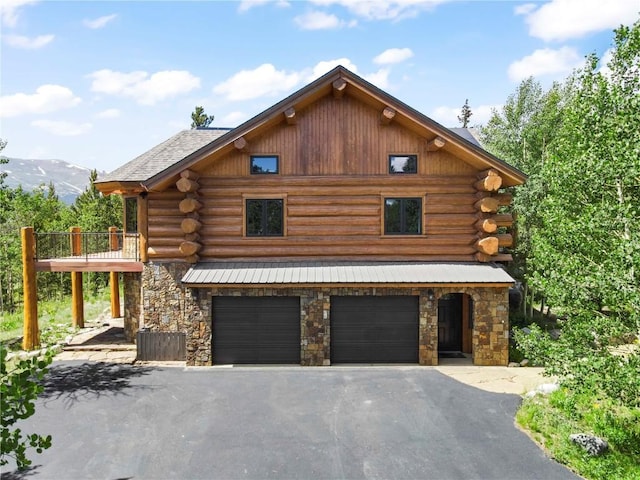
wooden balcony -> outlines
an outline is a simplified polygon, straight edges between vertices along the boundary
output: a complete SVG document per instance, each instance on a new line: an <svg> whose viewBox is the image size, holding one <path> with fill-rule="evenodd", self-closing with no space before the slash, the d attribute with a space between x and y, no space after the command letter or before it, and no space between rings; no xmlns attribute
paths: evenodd
<svg viewBox="0 0 640 480"><path fill-rule="evenodd" d="M122 233L113 227L107 232L83 232L75 228L70 232L33 233L35 271L66 272L141 272L143 267L141 260L139 234Z"/></svg>
<svg viewBox="0 0 640 480"><path fill-rule="evenodd" d="M35 233L32 227L22 227L21 232L23 275L24 307L24 324L23 347L27 351L39 346L39 335L36 278L37 271L70 272L71 278L72 308L72 323L74 327L84 328L84 307L82 287L82 272L110 272L109 278L112 318L120 316L119 272L142 272L144 256L140 254L141 241L138 234L126 234L117 231L116 227L110 227L108 232L81 232L80 227L73 227L69 232Z"/></svg>

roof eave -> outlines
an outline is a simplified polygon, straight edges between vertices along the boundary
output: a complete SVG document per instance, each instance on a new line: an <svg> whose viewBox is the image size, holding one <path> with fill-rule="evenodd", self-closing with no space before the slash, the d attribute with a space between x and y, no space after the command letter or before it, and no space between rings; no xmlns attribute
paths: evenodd
<svg viewBox="0 0 640 480"><path fill-rule="evenodd" d="M138 194L147 191L141 181L97 181L93 183L97 189L104 195L117 194L123 195L132 194Z"/></svg>

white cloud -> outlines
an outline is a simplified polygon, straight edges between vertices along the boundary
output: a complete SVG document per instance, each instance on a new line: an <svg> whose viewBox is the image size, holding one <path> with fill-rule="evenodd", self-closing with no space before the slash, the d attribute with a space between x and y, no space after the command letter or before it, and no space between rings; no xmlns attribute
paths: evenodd
<svg viewBox="0 0 640 480"><path fill-rule="evenodd" d="M162 71L150 74L144 71L136 71L128 73L113 71L106 68L89 74L88 77L92 79L91 91L134 98L141 105L153 105L159 102L191 91L200 87L200 79L187 71Z"/></svg>
<svg viewBox="0 0 640 480"><path fill-rule="evenodd" d="M380 70L371 74L365 75L364 76L365 79L379 88L386 89L389 85L388 78L390 71L389 69L380 69Z"/></svg>
<svg viewBox="0 0 640 480"><path fill-rule="evenodd" d="M92 123L82 123L80 124L63 121L37 120L31 122L31 125L42 129L54 135L61 136L77 136L86 133L92 129Z"/></svg>
<svg viewBox="0 0 640 480"><path fill-rule="evenodd" d="M119 118L121 114L120 110L113 108L111 108L98 113L96 116L99 118L109 119L114 118Z"/></svg>
<svg viewBox="0 0 640 480"><path fill-rule="evenodd" d="M359 69L347 57L318 62L315 66L297 71L278 70L271 64L264 64L252 70L242 70L223 82L213 87L213 94L224 96L227 101L241 101L287 93L291 91L302 83L310 83L339 65L340 65L357 74ZM367 80L381 88L386 88L388 84L388 77L390 70L382 67L379 71L369 74L361 75ZM222 120L240 120L239 113L237 118L233 116Z"/></svg>
<svg viewBox="0 0 640 480"><path fill-rule="evenodd" d="M233 111L223 117L219 123L223 126L228 127L234 127L239 125L245 121L250 117L245 113L240 111Z"/></svg>
<svg viewBox="0 0 640 480"><path fill-rule="evenodd" d="M312 11L298 16L294 18L294 22L303 30L313 30L334 29L341 28L347 24L334 15L319 11Z"/></svg>
<svg viewBox="0 0 640 480"><path fill-rule="evenodd" d="M57 110L74 107L80 103L81 99L75 96L70 89L57 85L42 85L36 89L36 92L32 94L19 93L0 97L0 117L13 117L21 115L49 113Z"/></svg>
<svg viewBox="0 0 640 480"><path fill-rule="evenodd" d="M8 27L12 27L16 26L18 20L20 7L36 3L37 0L3 0L0 4L0 15L2 24Z"/></svg>
<svg viewBox="0 0 640 480"><path fill-rule="evenodd" d="M554 0L544 4L540 8L531 11L526 17L526 21L529 25L529 34L534 37L540 38L546 41L563 40L574 38L579 38L591 33L615 28L622 24L630 25L637 16L640 7L637 1L629 0L609 0L605 2L601 0Z"/></svg>
<svg viewBox="0 0 640 480"><path fill-rule="evenodd" d="M410 48L390 48L375 57L373 60L374 63L384 65L389 64L393 64L402 62L410 58L414 55Z"/></svg>
<svg viewBox="0 0 640 480"><path fill-rule="evenodd" d="M527 15L537 8L537 5L533 3L527 3L525 4L519 5L514 8L514 11L515 15Z"/></svg>
<svg viewBox="0 0 640 480"><path fill-rule="evenodd" d="M368 0L312 0L312 3L324 6L338 5L345 8L351 13L356 16L367 20L399 20L414 17L425 11L431 10L437 5L448 0L378 0L374 1Z"/></svg>
<svg viewBox="0 0 640 480"><path fill-rule="evenodd" d="M254 7L260 6L272 3L279 7L289 7L290 3L285 0L242 0L239 5L238 10L240 13L244 13Z"/></svg>
<svg viewBox="0 0 640 480"><path fill-rule="evenodd" d="M88 19L83 19L83 25L91 29L98 29L102 28L117 17L116 13L97 18L92 20Z"/></svg>
<svg viewBox="0 0 640 480"><path fill-rule="evenodd" d="M432 111L429 116L434 120L447 127L461 127L460 123L457 117L461 114L462 105L459 107L439 106ZM480 105L478 106L470 105L472 113L470 120L470 125L485 125L491 117L494 109L500 111L503 105Z"/></svg>
<svg viewBox="0 0 640 480"><path fill-rule="evenodd" d="M337 66L340 65L348 69L354 73L358 72L357 66L351 62L348 58L342 58L325 61L318 62L311 70L310 74L306 76L306 81L310 82L318 78L331 70Z"/></svg>
<svg viewBox="0 0 640 480"><path fill-rule="evenodd" d="M18 35L13 35L9 34L7 35L3 35L3 38L8 45L16 48L29 49L37 49L42 47L48 44L55 39L55 35L42 35L32 38L24 36Z"/></svg>
<svg viewBox="0 0 640 480"><path fill-rule="evenodd" d="M599 64L600 67L598 71L604 76L610 79L612 74L611 70L608 65L613 58L613 54L614 50L612 47L605 51L605 52L600 59Z"/></svg>
<svg viewBox="0 0 640 480"><path fill-rule="evenodd" d="M508 76L513 81L519 81L532 76L536 77L544 75L555 75L562 76L567 74L573 69L582 65L582 59L574 48L565 46L556 50L547 48L535 50L532 54L524 57L510 64L508 68Z"/></svg>
<svg viewBox="0 0 640 480"><path fill-rule="evenodd" d="M229 100L247 100L264 96L272 96L284 92L288 92L300 82L301 78L300 73L294 72L279 71L271 64L267 63L261 65L253 70L242 70L223 82L216 85L213 89L213 93L224 96Z"/></svg>

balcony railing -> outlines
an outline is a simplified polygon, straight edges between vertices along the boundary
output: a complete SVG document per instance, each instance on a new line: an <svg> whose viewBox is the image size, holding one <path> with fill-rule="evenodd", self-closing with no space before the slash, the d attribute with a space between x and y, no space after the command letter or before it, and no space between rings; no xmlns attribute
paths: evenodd
<svg viewBox="0 0 640 480"><path fill-rule="evenodd" d="M78 229L71 232L35 233L35 261L58 259L83 259L87 260L100 259L112 259L140 261L139 242L139 235L134 233L125 233L120 231L98 232L82 232Z"/></svg>

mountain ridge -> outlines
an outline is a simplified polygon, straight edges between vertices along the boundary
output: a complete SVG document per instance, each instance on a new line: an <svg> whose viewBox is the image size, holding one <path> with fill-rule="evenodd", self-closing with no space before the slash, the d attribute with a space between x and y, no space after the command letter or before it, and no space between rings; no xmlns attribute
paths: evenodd
<svg viewBox="0 0 640 480"><path fill-rule="evenodd" d="M72 204L75 200L90 184L89 180L91 169L58 159L27 159L11 157L3 157L10 161L6 164L0 165L0 171L7 174L3 182L12 189L20 186L27 191L32 191L42 185L46 186L53 182L57 196L65 203ZM105 172L97 172L100 174Z"/></svg>

